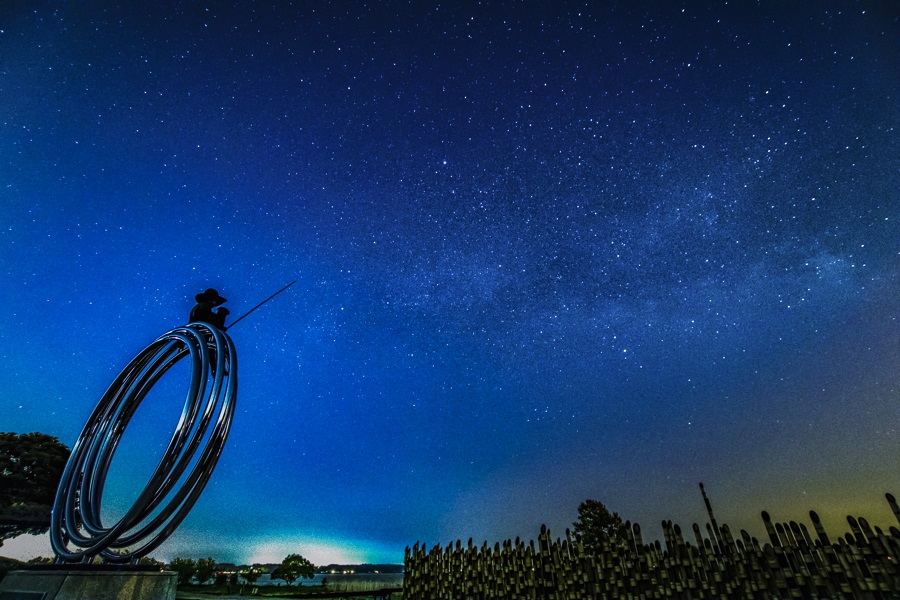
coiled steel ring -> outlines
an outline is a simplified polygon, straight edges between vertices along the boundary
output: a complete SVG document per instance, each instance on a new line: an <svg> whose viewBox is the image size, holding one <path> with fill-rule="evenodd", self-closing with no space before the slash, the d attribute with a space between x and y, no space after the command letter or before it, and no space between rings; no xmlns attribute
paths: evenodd
<svg viewBox="0 0 900 600"><path fill-rule="evenodd" d="M109 387L90 417L73 449L59 484L52 513L50 535L57 563L85 563L100 555L106 563L134 563L160 545L178 526L188 514L205 486L221 454L233 417L237 391L237 355L231 338L219 328L202 322L194 322L174 329L159 337L132 360ZM105 526L101 518L101 500L106 479L113 456L126 427L140 404L153 386L169 369L186 356L191 359L191 381L178 424L158 465L133 505L117 523Z"/></svg>

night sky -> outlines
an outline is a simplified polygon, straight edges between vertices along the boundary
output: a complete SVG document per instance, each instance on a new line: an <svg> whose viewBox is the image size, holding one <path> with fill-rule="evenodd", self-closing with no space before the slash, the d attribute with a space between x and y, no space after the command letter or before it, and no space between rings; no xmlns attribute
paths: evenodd
<svg viewBox="0 0 900 600"><path fill-rule="evenodd" d="M401 562L406 544L536 538L542 523L561 536L585 498L598 499L657 538L663 518L687 526L708 521L697 483L704 482L719 520L762 537L761 509L778 521L803 520L815 508L833 533L845 533L847 513L892 525L884 492L900 493L900 22L892 2L396 2L189 2L12 2L0 8L0 431L51 433L71 448L100 396L127 362L159 335L187 321L196 294L214 286L235 318L294 279L296 284L229 331L238 350L240 379L235 422L219 466L190 516L154 557L211 556L223 562L277 561L296 551L315 562ZM146 482L177 422L189 377L184 363L161 379L128 428L109 477L103 514L121 517ZM25 557L50 553L47 536L6 542L1 554Z"/></svg>

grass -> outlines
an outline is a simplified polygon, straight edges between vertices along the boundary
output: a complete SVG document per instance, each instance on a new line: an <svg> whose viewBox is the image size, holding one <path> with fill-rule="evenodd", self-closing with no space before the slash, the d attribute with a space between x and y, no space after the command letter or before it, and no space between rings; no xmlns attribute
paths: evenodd
<svg viewBox="0 0 900 600"><path fill-rule="evenodd" d="M320 586L311 587L260 586L245 584L230 585L224 584L201 585L190 584L186 585L178 585L176 599L189 598L210 598L218 596L245 596L250 597L253 590L257 590L253 597L274 597L289 598L297 594L312 592L326 592L325 588Z"/></svg>
<svg viewBox="0 0 900 600"><path fill-rule="evenodd" d="M325 586L300 586L241 584L213 583L215 584L178 584L179 593L183 592L187 594L200 594L206 596L240 595L241 589L249 596L254 587L257 591L256 595L272 597L289 597L296 594L315 593L323 593L328 591Z"/></svg>
<svg viewBox="0 0 900 600"><path fill-rule="evenodd" d="M323 594L322 598L328 598L323 595L329 592L336 593L344 593L348 590L337 590L333 585L323 586L305 585L301 586L255 585L243 584L231 585L223 584L201 585L192 584L186 585L179 585L176 599L181 600L186 600L194 598L214 598L218 596L244 596L251 597L251 593L256 590L252 597L286 598L294 598L314 594ZM360 598L371 597L366 592L373 591L376 587L369 590L357 590Z"/></svg>

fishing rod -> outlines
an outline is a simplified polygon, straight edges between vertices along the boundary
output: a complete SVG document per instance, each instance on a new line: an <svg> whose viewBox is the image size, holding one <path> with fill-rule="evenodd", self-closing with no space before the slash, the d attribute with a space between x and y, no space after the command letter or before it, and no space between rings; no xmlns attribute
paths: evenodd
<svg viewBox="0 0 900 600"><path fill-rule="evenodd" d="M245 313L241 316L224 329L229 329L234 326L240 321L267 302L293 285L297 281L294 280L258 304Z"/></svg>

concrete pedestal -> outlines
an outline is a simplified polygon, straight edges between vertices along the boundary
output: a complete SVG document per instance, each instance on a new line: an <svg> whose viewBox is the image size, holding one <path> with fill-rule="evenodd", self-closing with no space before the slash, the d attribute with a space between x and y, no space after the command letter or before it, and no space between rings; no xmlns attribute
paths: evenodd
<svg viewBox="0 0 900 600"><path fill-rule="evenodd" d="M175 572L155 570L139 570L124 568L101 568L58 567L54 568L11 570L0 583L0 600L176 600L177 576Z"/></svg>

